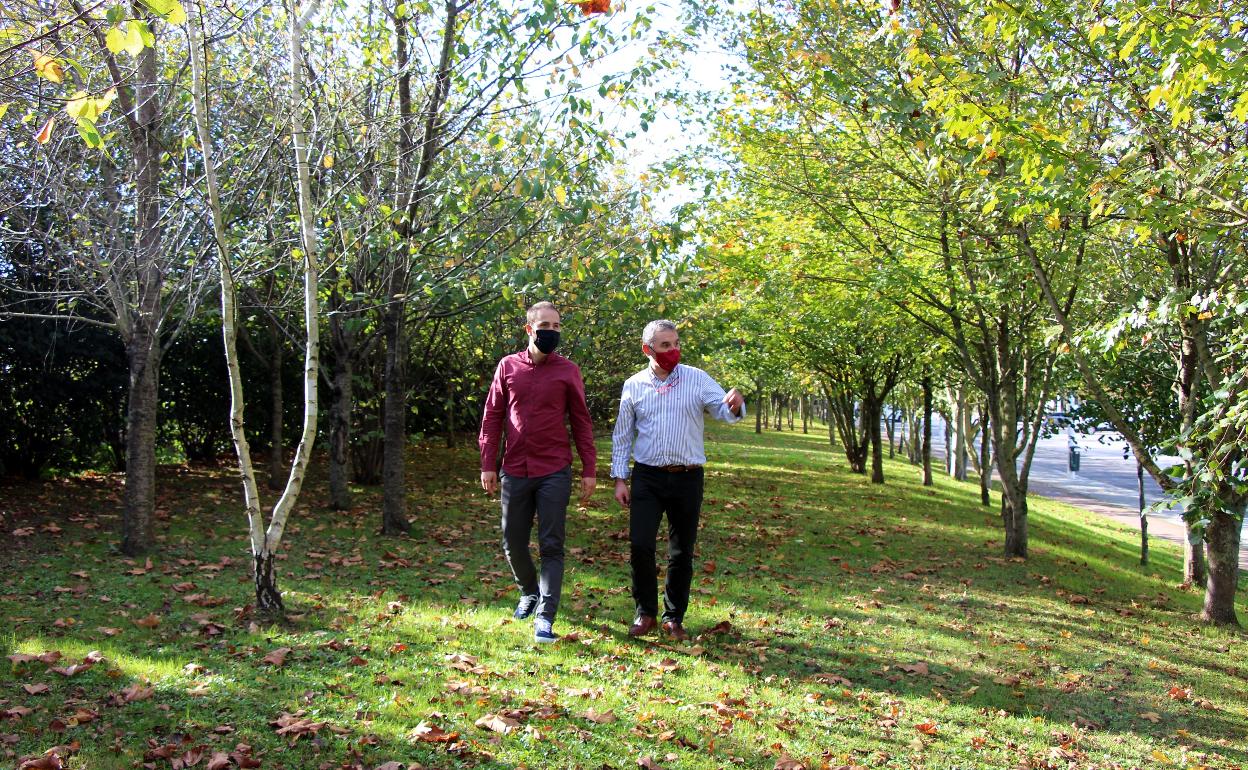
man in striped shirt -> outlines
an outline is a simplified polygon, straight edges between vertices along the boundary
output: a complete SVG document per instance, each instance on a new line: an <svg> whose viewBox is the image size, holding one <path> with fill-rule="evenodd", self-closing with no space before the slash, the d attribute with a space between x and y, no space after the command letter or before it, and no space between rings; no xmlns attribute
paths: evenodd
<svg viewBox="0 0 1248 770"><path fill-rule="evenodd" d="M615 499L630 510L630 560L636 616L628 635L642 636L654 630L659 615L656 593L656 539L663 514L668 517L668 562L663 596L662 630L676 641L689 638L682 624L688 607L695 546L703 493L704 437L704 413L729 423L740 421L744 415L744 397L734 388L727 392L703 370L680 363L680 345L676 325L667 319L647 323L642 335L642 350L651 364L624 382L616 425L613 432L611 473L615 481ZM633 461L630 486L630 455Z"/></svg>

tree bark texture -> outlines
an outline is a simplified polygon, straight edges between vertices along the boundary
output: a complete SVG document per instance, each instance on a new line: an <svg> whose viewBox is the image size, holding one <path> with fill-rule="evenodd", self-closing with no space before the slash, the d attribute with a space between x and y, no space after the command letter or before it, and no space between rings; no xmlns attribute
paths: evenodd
<svg viewBox="0 0 1248 770"><path fill-rule="evenodd" d="M253 572L256 603L257 610L260 614L275 617L284 617L285 608L277 583L274 565L274 554L267 550L263 553L254 557L254 568Z"/></svg>
<svg viewBox="0 0 1248 770"><path fill-rule="evenodd" d="M139 54L130 133L133 153L137 278L138 282L135 306L121 311L130 314L126 344L130 377L127 409L126 464L121 551L132 556L146 552L154 542L154 515L156 474L155 443L158 407L159 369L161 361L160 334L164 272L160 263L162 240L160 200L161 113L158 95L159 82L155 47L149 46ZM135 13L142 19L151 15L136 4Z"/></svg>
<svg viewBox="0 0 1248 770"><path fill-rule="evenodd" d="M392 300L392 304L385 314L386 361L384 379L385 393L383 407L383 513L381 531L382 535L396 535L408 532L410 527L406 512L405 458L406 446L406 417L407 407L404 359L404 330L406 318L402 301Z"/></svg>
<svg viewBox="0 0 1248 770"><path fill-rule="evenodd" d="M122 529L121 552L129 556L136 556L147 552L154 543L154 517L156 474L155 439L157 429L160 352L154 329L141 324L142 330L137 326L127 347L130 371L126 423L126 467Z"/></svg>
<svg viewBox="0 0 1248 770"><path fill-rule="evenodd" d="M933 480L931 458L931 443L933 404L932 383L930 375L922 377L923 399L923 434L921 456L922 454L922 480L923 486L933 486Z"/></svg>
<svg viewBox="0 0 1248 770"><path fill-rule="evenodd" d="M1238 564L1245 504L1240 503L1238 518L1221 510L1211 515L1205 530L1205 542L1208 561L1206 589L1201 617L1204 622L1222 625L1239 626L1234 603L1238 586L1239 570Z"/></svg>

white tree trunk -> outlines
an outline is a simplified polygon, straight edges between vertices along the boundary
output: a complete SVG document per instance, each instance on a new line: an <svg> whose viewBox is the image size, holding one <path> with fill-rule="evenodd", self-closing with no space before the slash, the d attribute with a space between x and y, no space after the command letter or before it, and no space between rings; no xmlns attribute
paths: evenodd
<svg viewBox="0 0 1248 770"><path fill-rule="evenodd" d="M292 143L297 163L301 242L304 262L305 369L303 430L288 479L266 528L264 522L254 470L244 428L244 397L237 350L236 297L229 250L224 230L212 139L208 128L204 62L200 30L196 23L189 24L193 112L202 152L214 237L220 261L222 325L231 395L230 427L244 485L244 499L254 562L257 609L280 613L283 608L273 569L273 559L279 547L287 519L301 491L315 436L317 405L317 374L319 363L319 323L317 247L306 138L300 112L302 98L302 30L307 18L296 11L291 14ZM202 6L197 23L203 24ZM315 10L315 2L305 13Z"/></svg>

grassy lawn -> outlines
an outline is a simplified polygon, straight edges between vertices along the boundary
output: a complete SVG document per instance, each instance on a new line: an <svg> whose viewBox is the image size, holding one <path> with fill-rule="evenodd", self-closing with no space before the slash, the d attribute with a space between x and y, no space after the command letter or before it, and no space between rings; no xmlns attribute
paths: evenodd
<svg viewBox="0 0 1248 770"><path fill-rule="evenodd" d="M327 513L323 483L315 478L288 530L280 581L293 617L286 626L265 625L250 616L251 587L246 529L232 468L166 468L160 486L160 544L149 560L127 562L112 553L120 479L96 477L0 489L5 547L0 559L1 652L15 662L0 661L0 748L5 768L57 746L68 767L481 768L1023 768L1248 767L1248 647L1242 634L1198 627L1199 593L1179 590L1180 554L1154 541L1151 568L1139 568L1135 533L1061 504L1032 501L1029 561L1003 560L996 511L978 505L978 488L941 479L925 490L912 466L890 461L882 488L849 473L822 433L755 434L745 425L713 428L688 643L628 639L627 519L602 479L591 507L570 514L568 571L555 646L534 646L530 624L510 620L516 594L499 548L498 507L478 490L475 446L449 451L433 441L413 447L413 532L408 539L382 539L377 490L362 490L356 511Z"/></svg>

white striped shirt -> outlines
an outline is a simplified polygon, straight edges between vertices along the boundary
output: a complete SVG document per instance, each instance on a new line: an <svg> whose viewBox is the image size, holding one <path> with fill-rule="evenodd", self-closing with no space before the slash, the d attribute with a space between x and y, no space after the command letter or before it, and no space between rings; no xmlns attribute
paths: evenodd
<svg viewBox="0 0 1248 770"><path fill-rule="evenodd" d="M703 370L679 363L665 380L659 380L649 367L630 377L623 386L617 419L613 432L611 472L612 478L625 479L630 477L629 456L637 462L655 466L678 465L703 465L706 461L704 446L704 414L729 423L739 422L745 415L744 404L739 415L734 415L723 401L725 390Z"/></svg>

